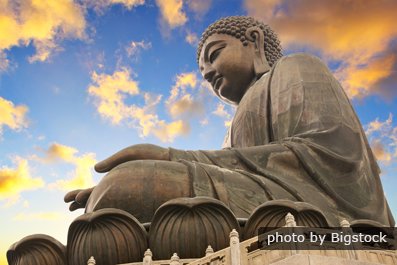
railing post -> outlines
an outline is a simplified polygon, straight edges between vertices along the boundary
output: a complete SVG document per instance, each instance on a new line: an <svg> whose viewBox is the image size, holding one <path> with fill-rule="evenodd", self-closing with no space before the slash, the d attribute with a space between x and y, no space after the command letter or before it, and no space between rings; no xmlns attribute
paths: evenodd
<svg viewBox="0 0 397 265"><path fill-rule="evenodd" d="M170 265L180 265L180 259L178 255L176 254L178 253L174 253L171 258Z"/></svg>
<svg viewBox="0 0 397 265"><path fill-rule="evenodd" d="M208 245L208 246L205 252L206 254L205 255L206 257L209 256L214 253L214 251L212 247L210 246L212 245Z"/></svg>
<svg viewBox="0 0 397 265"><path fill-rule="evenodd" d="M240 265L241 261L240 252L239 235L237 231L234 229L233 229L230 234L230 255L231 261L230 265Z"/></svg>
<svg viewBox="0 0 397 265"><path fill-rule="evenodd" d="M285 217L286 224L285 227L296 227L297 225L295 219L295 218L289 211Z"/></svg>
<svg viewBox="0 0 397 265"><path fill-rule="evenodd" d="M153 257L151 250L149 249L147 249L144 254L143 263L143 265L151 265L152 263L152 255Z"/></svg>
<svg viewBox="0 0 397 265"><path fill-rule="evenodd" d="M87 260L87 265L95 265L96 263L96 262L93 256L92 255L88 261Z"/></svg>

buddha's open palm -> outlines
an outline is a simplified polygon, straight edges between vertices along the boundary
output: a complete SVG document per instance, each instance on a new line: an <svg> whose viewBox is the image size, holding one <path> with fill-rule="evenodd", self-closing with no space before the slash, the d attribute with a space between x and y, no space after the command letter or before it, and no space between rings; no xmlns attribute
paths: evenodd
<svg viewBox="0 0 397 265"><path fill-rule="evenodd" d="M165 148L156 145L148 144L139 144L130 146L116 153L104 160L100 162L95 165L95 170L100 173L107 172L119 165L125 162L137 160L169 160L169 150ZM64 200L67 203L72 202L69 207L70 211L73 211L80 208L85 208L88 200L94 188L93 186L92 188L75 190L69 192L65 195Z"/></svg>

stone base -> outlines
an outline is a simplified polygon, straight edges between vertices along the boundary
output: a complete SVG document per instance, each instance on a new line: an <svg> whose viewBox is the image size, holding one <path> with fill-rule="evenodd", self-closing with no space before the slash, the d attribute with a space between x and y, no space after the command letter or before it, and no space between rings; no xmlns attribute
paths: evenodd
<svg viewBox="0 0 397 265"><path fill-rule="evenodd" d="M383 263L377 263L362 261L348 259L336 257L305 254L296 254L270 264L268 265L325 265L378 265Z"/></svg>

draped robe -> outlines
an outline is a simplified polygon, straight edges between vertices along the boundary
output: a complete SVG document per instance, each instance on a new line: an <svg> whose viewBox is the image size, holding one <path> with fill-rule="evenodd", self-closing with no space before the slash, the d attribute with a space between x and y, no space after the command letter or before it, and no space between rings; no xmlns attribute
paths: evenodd
<svg viewBox="0 0 397 265"><path fill-rule="evenodd" d="M379 177L379 169L360 123L342 87L323 63L315 57L303 53L282 57L270 71L264 75L249 88L239 103L225 142L226 146L223 150L203 151L187 151L170 149L171 160L184 163L187 167L192 184L191 195L215 197L229 206L237 217L246 217L259 205L267 201L280 200L302 201L308 203L321 210L331 226L339 226L339 221L343 218L350 220L367 219L379 222L384 225L395 225L387 204Z"/></svg>

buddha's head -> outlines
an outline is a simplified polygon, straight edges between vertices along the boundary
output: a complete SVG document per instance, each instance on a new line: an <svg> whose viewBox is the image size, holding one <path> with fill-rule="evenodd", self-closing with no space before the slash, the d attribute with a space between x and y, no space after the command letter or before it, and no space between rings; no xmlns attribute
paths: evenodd
<svg viewBox="0 0 397 265"><path fill-rule="evenodd" d="M275 33L266 25L250 17L240 16L233 16L220 19L208 27L202 35L197 52L197 58L200 70L203 76L211 85L215 94L224 101L234 104L238 104L248 88L273 66L276 61L282 56L280 43Z"/></svg>

